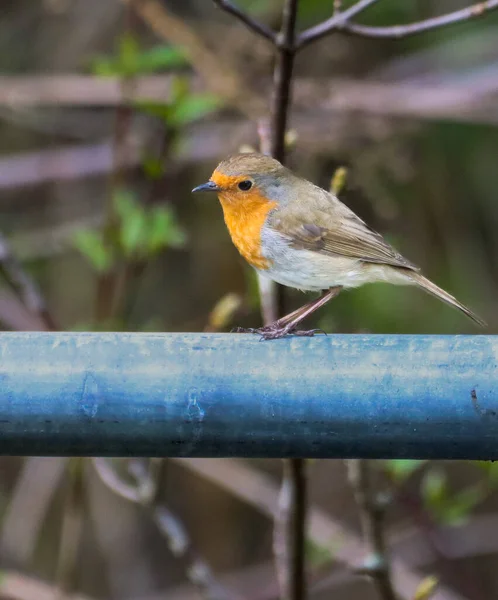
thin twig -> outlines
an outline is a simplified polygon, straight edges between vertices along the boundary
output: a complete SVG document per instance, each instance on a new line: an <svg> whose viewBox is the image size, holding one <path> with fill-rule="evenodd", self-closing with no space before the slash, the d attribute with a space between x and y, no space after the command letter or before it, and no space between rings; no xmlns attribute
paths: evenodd
<svg viewBox="0 0 498 600"><path fill-rule="evenodd" d="M251 119L258 119L265 113L265 105L262 98L255 91L253 87L248 86L226 56L218 56L212 53L196 32L181 19L176 16L162 3L157 0L121 0L126 4L131 5L143 21L162 39L174 45L178 45L185 51L192 66L202 77L207 87L222 99L225 103L236 107Z"/></svg>
<svg viewBox="0 0 498 600"><path fill-rule="evenodd" d="M232 15L246 25L249 29L275 44L276 36L275 32L265 25L259 22L237 7L227 0L213 0L214 4L218 6L222 10Z"/></svg>
<svg viewBox="0 0 498 600"><path fill-rule="evenodd" d="M113 492L117 495L131 502L138 503L140 502L140 494L137 486L129 484L121 479L112 467L107 459L100 457L92 458L92 464L100 480Z"/></svg>
<svg viewBox="0 0 498 600"><path fill-rule="evenodd" d="M56 598L61 600L67 597L74 582L78 551L82 533L83 515L83 458L77 457L70 459L67 465L66 500L65 504L56 571L57 594Z"/></svg>
<svg viewBox="0 0 498 600"><path fill-rule="evenodd" d="M285 140L291 96L292 78L295 55L295 33L298 5L298 0L286 0L283 11L282 26L276 40L278 52L274 73L273 91L270 118L271 143L270 148L271 155L281 162L285 162L286 147ZM273 286L272 293L274 298L262 298L262 307L269 311L268 307L276 306L277 317L285 312L285 298L284 289L280 286Z"/></svg>
<svg viewBox="0 0 498 600"><path fill-rule="evenodd" d="M281 598L286 599L290 598L290 579L288 571L288 567L290 560L290 550L288 542L288 523L291 506L291 483L287 471L290 461L283 461L284 469L283 477L278 496L277 506L274 516L273 545L273 550L276 572L276 576Z"/></svg>
<svg viewBox="0 0 498 600"><path fill-rule="evenodd" d="M267 325L277 320L279 316L279 304L278 299L279 291L276 283L270 279L257 272L258 285L261 311L264 325ZM259 149L262 154L271 155L272 147L272 132L270 123L268 119L260 119L257 125L257 129L259 140Z"/></svg>
<svg viewBox="0 0 498 600"><path fill-rule="evenodd" d="M309 44L327 35L336 30L345 28L349 20L379 0L359 0L358 2L346 10L339 13L335 13L332 17L323 22L304 31L298 36L296 44L296 49L300 49Z"/></svg>
<svg viewBox="0 0 498 600"><path fill-rule="evenodd" d="M303 600L306 596L305 559L305 543L307 498L306 459L293 459L287 462L287 467L289 471L287 478L290 484L290 511L288 527L290 536L289 568L290 580L289 598L292 600Z"/></svg>
<svg viewBox="0 0 498 600"><path fill-rule="evenodd" d="M392 580L389 559L387 555L384 526L385 504L372 487L370 465L368 461L363 459L347 460L348 475L353 490L360 514L364 540L370 554L359 572L370 576L382 600L397 600Z"/></svg>
<svg viewBox="0 0 498 600"><path fill-rule="evenodd" d="M9 285L19 297L26 308L33 314L39 317L48 331L55 331L58 329L54 320L46 305L45 301L34 281L27 273L13 254L5 237L0 232L0 271Z"/></svg>
<svg viewBox="0 0 498 600"><path fill-rule="evenodd" d="M387 38L398 39L454 24L471 20L483 16L487 13L498 8L498 0L488 0L488 1L476 3L469 7L436 17L417 22L404 25L397 25L381 27L366 26L354 23L345 23L341 29L347 33L366 38Z"/></svg>
<svg viewBox="0 0 498 600"><path fill-rule="evenodd" d="M305 562L306 483L306 465L304 459L292 459L284 462L284 469L280 501L274 527L274 545L279 584L284 598L292 600L303 600L306 595ZM272 156L281 162L285 161L286 147L285 140L289 109L291 101L292 79L295 55L295 34L298 6L298 0L286 0L283 11L282 26L276 40L278 52L274 75L274 86L271 111L271 145L270 149ZM273 294L273 302L266 296L262 296L262 308L277 304L277 314L285 312L283 288L277 287ZM275 293L278 300L275 304Z"/></svg>
<svg viewBox="0 0 498 600"><path fill-rule="evenodd" d="M274 87L271 112L271 126L272 136L271 155L282 163L285 159L285 136L287 125L289 108L291 100L292 75L295 55L295 28L297 16L298 0L287 0L284 6L282 28L277 37L278 53L274 74Z"/></svg>
<svg viewBox="0 0 498 600"><path fill-rule="evenodd" d="M149 265L150 260L142 259L140 260L131 260L127 261L122 270L115 301L116 310L120 312L121 322L128 323L135 305L138 296L137 291L140 286L141 281ZM170 165L172 161L170 160L176 138L178 132L171 126L167 124L162 124L163 130L160 134L160 141L156 159L159 165ZM164 180L164 176L149 182L149 191L141 196L141 203L144 208L151 206L156 198L160 198L162 194L161 185Z"/></svg>
<svg viewBox="0 0 498 600"><path fill-rule="evenodd" d="M112 250L114 233L118 225L115 203L116 193L126 185L126 167L130 150L129 141L133 115L133 99L135 88L134 77L124 76L120 80L121 92L124 103L116 108L113 142L113 168L110 174L105 211L104 223L102 229L102 241L108 252ZM116 309L116 297L119 284L121 267L113 265L109 270L99 274L97 281L95 304L95 319L97 323L101 323L113 317ZM121 35L133 34L135 17L134 13L129 5L125 5Z"/></svg>
<svg viewBox="0 0 498 600"><path fill-rule="evenodd" d="M254 507L258 512L270 518L274 517L278 507L279 486L270 476L238 460L232 459L221 459L173 458L171 460L181 467L207 481L250 506ZM308 539L319 548L332 550L333 561L345 564L354 569L358 564L358 558L365 550L363 540L355 533L345 526L344 522L336 519L328 512L312 504L309 509L308 530ZM405 600L412 600L424 574L409 567L408 559L415 560L411 553L407 557L400 552L393 555L392 566L394 579L399 598ZM442 584L439 588L436 600L467 600L467 598ZM418 557L418 566L430 564L430 556L426 552L422 558ZM454 556L463 556L457 552ZM452 547L457 550L457 543Z"/></svg>
<svg viewBox="0 0 498 600"><path fill-rule="evenodd" d="M101 481L114 492L127 500L134 502L149 511L159 530L164 536L173 555L182 562L187 576L207 600L240 600L238 595L219 582L207 563L197 552L193 546L187 531L179 517L171 512L161 500L160 493L164 487L166 472L166 461L162 459L151 459L146 463L140 459L129 462L129 471L135 480L137 485L131 485L123 481L104 458L95 458L92 462Z"/></svg>

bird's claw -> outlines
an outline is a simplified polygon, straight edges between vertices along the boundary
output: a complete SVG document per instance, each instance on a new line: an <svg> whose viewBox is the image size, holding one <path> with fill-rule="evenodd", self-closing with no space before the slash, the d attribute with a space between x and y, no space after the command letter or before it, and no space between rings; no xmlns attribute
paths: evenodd
<svg viewBox="0 0 498 600"><path fill-rule="evenodd" d="M300 337L312 337L316 334L320 333L324 335L328 335L325 331L321 329L301 330L293 329L293 327L288 325L286 326L280 326L277 324L272 324L270 325L258 328L247 328L237 327L232 329L232 333L248 333L261 335L260 341L275 339L278 339L290 335Z"/></svg>
<svg viewBox="0 0 498 600"><path fill-rule="evenodd" d="M262 332L261 336L260 341L273 339L277 339L282 338L287 336L306 337L313 337L315 334L320 333L327 335L322 329L302 330L297 330L290 327L282 327L272 329L274 330Z"/></svg>
<svg viewBox="0 0 498 600"><path fill-rule="evenodd" d="M255 328L254 328L253 328L234 327L233 329L232 327L231 333L250 333L255 334L260 333L261 329Z"/></svg>

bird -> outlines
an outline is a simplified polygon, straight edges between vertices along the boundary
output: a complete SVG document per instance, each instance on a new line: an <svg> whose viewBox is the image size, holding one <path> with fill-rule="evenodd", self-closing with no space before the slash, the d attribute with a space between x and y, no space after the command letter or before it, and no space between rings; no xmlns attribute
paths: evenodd
<svg viewBox="0 0 498 600"><path fill-rule="evenodd" d="M218 164L208 181L194 188L192 192L215 192L221 204L225 222L234 245L242 256L259 273L282 285L304 291L321 292L317 298L278 320L263 327L237 330L241 332L259 333L265 340L281 338L288 335L311 336L321 330L298 330L298 324L344 290L355 288L368 283L383 282L402 285L414 285L461 311L476 323L484 327L486 323L462 303L421 274L419 267L405 258L332 193L299 176L270 156L255 152L233 154Z"/></svg>

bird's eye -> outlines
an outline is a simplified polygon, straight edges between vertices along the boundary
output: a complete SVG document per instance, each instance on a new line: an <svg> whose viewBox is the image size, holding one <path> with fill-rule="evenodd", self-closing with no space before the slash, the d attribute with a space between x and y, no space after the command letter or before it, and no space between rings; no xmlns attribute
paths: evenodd
<svg viewBox="0 0 498 600"><path fill-rule="evenodd" d="M248 191L252 186L252 182L249 180L244 180L238 183L238 188L243 191Z"/></svg>

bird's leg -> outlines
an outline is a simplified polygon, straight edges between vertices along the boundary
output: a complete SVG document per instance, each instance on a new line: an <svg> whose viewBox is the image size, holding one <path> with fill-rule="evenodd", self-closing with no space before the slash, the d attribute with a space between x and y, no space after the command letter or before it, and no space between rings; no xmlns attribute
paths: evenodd
<svg viewBox="0 0 498 600"><path fill-rule="evenodd" d="M304 311L313 306L320 300L324 292L322 292L322 295L314 300L273 322L268 325L258 328L247 328L237 327L232 330L232 332L239 333L256 333L261 334L267 332L271 332L283 328L288 323L300 315Z"/></svg>
<svg viewBox="0 0 498 600"><path fill-rule="evenodd" d="M275 339L290 334L301 336L311 336L320 330L298 331L294 330L300 322L328 302L329 300L338 295L342 288L341 286L337 286L324 291L319 297L267 326L255 329L247 329L237 328L236 332L247 332L261 334L263 339Z"/></svg>
<svg viewBox="0 0 498 600"><path fill-rule="evenodd" d="M330 300L338 295L342 289L342 286L337 286L323 292L320 297L287 316L274 323L274 327L270 330L261 332L262 338L266 340L271 339L276 339L290 334L300 336L311 337L320 330L315 329L305 331L295 330L299 323L324 305ZM285 320L283 324L280 321Z"/></svg>

